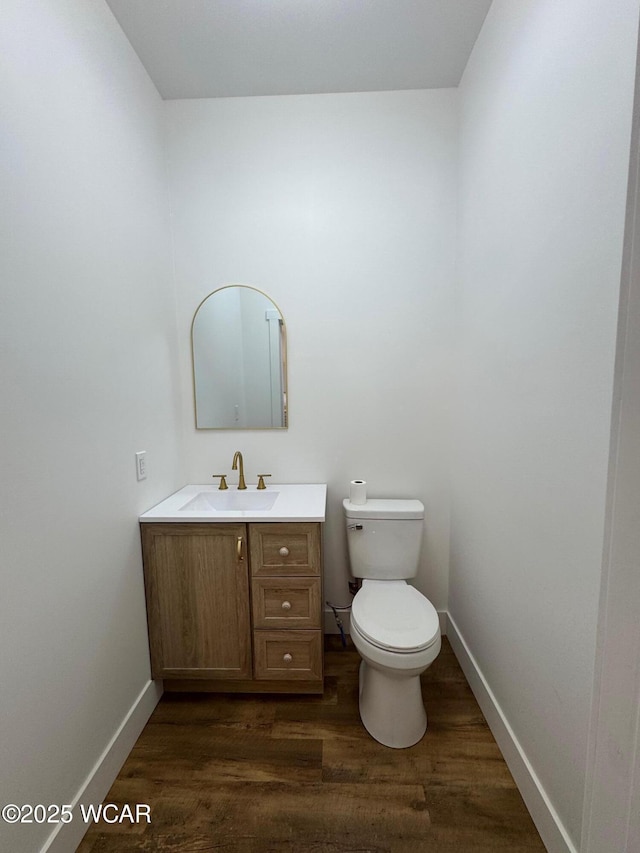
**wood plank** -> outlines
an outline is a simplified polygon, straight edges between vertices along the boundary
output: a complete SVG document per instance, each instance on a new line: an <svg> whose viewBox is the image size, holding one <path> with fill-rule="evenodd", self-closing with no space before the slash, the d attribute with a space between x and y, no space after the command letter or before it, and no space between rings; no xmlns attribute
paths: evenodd
<svg viewBox="0 0 640 853"><path fill-rule="evenodd" d="M164 724L174 726L200 726L238 729L244 731L249 729L255 733L266 732L271 735L276 712L275 703L263 701L262 697L246 695L224 694L212 698L206 694L196 693L165 694L153 713L148 724Z"/></svg>
<svg viewBox="0 0 640 853"><path fill-rule="evenodd" d="M156 781L176 781L188 779L210 783L237 781L254 781L309 782L320 781L322 773L322 742L318 740L284 740L262 735L251 727L243 731L215 726L189 725L148 724L124 765L120 775L126 778L144 778Z"/></svg>

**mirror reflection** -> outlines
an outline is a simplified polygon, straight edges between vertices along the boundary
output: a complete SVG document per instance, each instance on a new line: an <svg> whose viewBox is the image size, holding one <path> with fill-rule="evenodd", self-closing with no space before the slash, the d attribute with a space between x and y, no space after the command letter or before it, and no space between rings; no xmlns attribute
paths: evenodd
<svg viewBox="0 0 640 853"><path fill-rule="evenodd" d="M284 319L277 306L261 291L245 285L228 285L213 292L198 306L192 325L192 347L196 425L197 429L263 429L287 427L286 346Z"/></svg>

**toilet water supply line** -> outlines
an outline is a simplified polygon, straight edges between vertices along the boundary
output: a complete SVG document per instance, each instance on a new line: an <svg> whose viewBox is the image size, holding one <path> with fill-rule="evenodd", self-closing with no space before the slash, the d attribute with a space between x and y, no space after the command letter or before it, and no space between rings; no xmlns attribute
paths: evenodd
<svg viewBox="0 0 640 853"><path fill-rule="evenodd" d="M365 480L357 479L350 482L349 500L353 503L359 505L365 504L367 499L367 484ZM347 611L351 610L352 604L343 606L335 605L328 601L324 602L333 612L337 627L340 633L343 648L346 648L347 643L342 621L338 614L338 611ZM354 597L360 586L360 579L353 579L349 584L349 592ZM349 529L354 529L361 530L363 526L358 524L349 525Z"/></svg>
<svg viewBox="0 0 640 853"><path fill-rule="evenodd" d="M351 604L344 606L334 605L327 601L325 603L333 612L336 623L341 636L342 647L346 649L347 643L342 621L338 614L338 611L349 611L351 608Z"/></svg>

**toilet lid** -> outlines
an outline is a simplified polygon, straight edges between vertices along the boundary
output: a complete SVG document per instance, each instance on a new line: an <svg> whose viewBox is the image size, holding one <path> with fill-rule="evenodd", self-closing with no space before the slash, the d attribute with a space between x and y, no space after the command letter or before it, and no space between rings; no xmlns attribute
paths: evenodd
<svg viewBox="0 0 640 853"><path fill-rule="evenodd" d="M438 615L432 604L416 589L403 581L375 581L367 580L355 596L352 606L352 619L360 633L370 642L379 648L402 652L411 652L425 649L438 639L440 632Z"/></svg>

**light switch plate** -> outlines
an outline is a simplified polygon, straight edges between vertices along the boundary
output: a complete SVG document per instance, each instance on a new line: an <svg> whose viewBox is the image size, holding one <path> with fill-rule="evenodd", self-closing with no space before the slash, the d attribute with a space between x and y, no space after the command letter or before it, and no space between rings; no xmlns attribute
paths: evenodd
<svg viewBox="0 0 640 853"><path fill-rule="evenodd" d="M140 481L146 479L147 474L146 461L146 451L140 451L135 453L136 459L136 468L137 480Z"/></svg>

